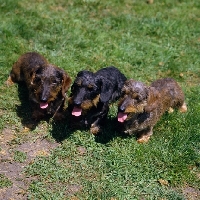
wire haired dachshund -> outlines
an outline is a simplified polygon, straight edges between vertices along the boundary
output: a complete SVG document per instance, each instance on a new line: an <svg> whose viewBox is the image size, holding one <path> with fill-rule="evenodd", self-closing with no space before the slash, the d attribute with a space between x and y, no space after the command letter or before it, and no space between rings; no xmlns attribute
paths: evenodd
<svg viewBox="0 0 200 200"><path fill-rule="evenodd" d="M65 103L66 97L66 93L69 88L71 83L71 79L67 73L63 70L54 65L50 64L43 56L35 52L28 52L19 57L12 67L9 77L7 81L7 85L10 85L14 83L25 82L29 92L29 97L33 111L32 116L33 120L39 120L46 115L52 116L57 120L62 119L64 115L63 114L63 108Z"/></svg>
<svg viewBox="0 0 200 200"><path fill-rule="evenodd" d="M84 70L79 72L71 88L71 94L68 102L69 106L68 107L71 114L72 120L72 124L75 120L75 124L79 123L80 126L90 127L90 133L96 135L102 131L102 126L107 116L109 109L109 104L117 100L120 96L123 85L127 78L116 68L111 66L109 67L103 68L95 73L88 71Z"/></svg>
<svg viewBox="0 0 200 200"><path fill-rule="evenodd" d="M178 108L180 112L187 112L187 107L184 98L184 94L182 90L176 81L171 78L165 78L154 81L150 86L150 87L141 82L137 81L131 79L126 81L122 90L122 94L121 98L119 102L118 111L118 121L121 123L125 133L130 135L132 134L136 134L139 143L144 143L148 141L153 133L153 127L161 117L166 111L173 112L173 108Z"/></svg>

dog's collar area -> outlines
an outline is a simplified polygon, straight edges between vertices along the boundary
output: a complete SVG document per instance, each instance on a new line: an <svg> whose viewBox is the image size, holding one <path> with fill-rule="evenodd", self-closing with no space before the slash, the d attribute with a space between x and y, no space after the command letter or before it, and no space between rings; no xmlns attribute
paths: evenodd
<svg viewBox="0 0 200 200"><path fill-rule="evenodd" d="M60 108L62 104L65 99L64 97L63 97L60 102L55 112L52 117L52 120L54 118Z"/></svg>

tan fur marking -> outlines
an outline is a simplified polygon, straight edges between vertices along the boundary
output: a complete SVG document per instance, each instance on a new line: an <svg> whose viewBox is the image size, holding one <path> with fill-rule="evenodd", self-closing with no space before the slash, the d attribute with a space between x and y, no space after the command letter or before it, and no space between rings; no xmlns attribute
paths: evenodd
<svg viewBox="0 0 200 200"><path fill-rule="evenodd" d="M9 86L13 85L14 83L11 78L11 76L9 76L6 82L6 85Z"/></svg>
<svg viewBox="0 0 200 200"><path fill-rule="evenodd" d="M92 123L90 130L90 133L94 135L96 135L100 130L100 128L96 126L95 127Z"/></svg>
<svg viewBox="0 0 200 200"><path fill-rule="evenodd" d="M73 97L69 97L68 100L68 104L71 104L69 105L73 104Z"/></svg>
<svg viewBox="0 0 200 200"><path fill-rule="evenodd" d="M93 103L95 107L96 107L99 101L100 95L101 94L97 95L95 99L93 99Z"/></svg>
<svg viewBox="0 0 200 200"><path fill-rule="evenodd" d="M144 135L140 137L137 141L139 143L147 143L149 140L151 135Z"/></svg>
<svg viewBox="0 0 200 200"><path fill-rule="evenodd" d="M81 104L81 108L84 110L89 110L92 106L93 108L93 104L91 100L87 100L85 101Z"/></svg>
<svg viewBox="0 0 200 200"><path fill-rule="evenodd" d="M179 109L180 112L183 113L187 112L187 106L185 102L183 104Z"/></svg>
<svg viewBox="0 0 200 200"><path fill-rule="evenodd" d="M136 108L132 106L128 106L125 111L125 113L136 113L137 111L137 109Z"/></svg>
<svg viewBox="0 0 200 200"><path fill-rule="evenodd" d="M99 101L99 99L100 95L98 95L92 100L88 100L84 101L81 105L81 108L85 110L88 110L95 106L96 107Z"/></svg>
<svg viewBox="0 0 200 200"><path fill-rule="evenodd" d="M140 113L144 111L144 106L142 103L141 105L135 106L128 106L125 111L125 113Z"/></svg>
<svg viewBox="0 0 200 200"><path fill-rule="evenodd" d="M174 109L170 107L168 110L168 113L173 113L174 111Z"/></svg>

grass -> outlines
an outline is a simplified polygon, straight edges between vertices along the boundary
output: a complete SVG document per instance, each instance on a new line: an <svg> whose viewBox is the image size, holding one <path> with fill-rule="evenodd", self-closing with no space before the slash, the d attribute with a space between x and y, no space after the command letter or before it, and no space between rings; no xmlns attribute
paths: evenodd
<svg viewBox="0 0 200 200"><path fill-rule="evenodd" d="M78 0L74 1L56 0L43 1L11 0L4 1L0 0L0 16L1 20L0 29L0 119L1 139L11 135L10 139L1 140L1 154L5 147L14 152L9 158L13 162L18 162L25 165L23 172L31 180L27 187L26 193L28 199L152 199L188 199L184 192L185 188L192 187L199 195L200 155L200 103L199 99L200 89L200 59L199 55L200 41L200 28L199 24L200 16L200 1L173 0L155 1L150 5L140 0L115 0L111 1L87 0ZM24 125L30 125L30 111L25 88L16 85L7 89L5 83L12 65L20 55L29 51L37 51L46 57L49 61L66 70L73 79L80 70L85 69L95 71L106 66L113 65L120 69L127 77L139 80L148 84L155 79L168 76L176 79L184 90L189 111L185 115L177 112L164 115L154 129L154 134L148 144L141 145L137 143L134 137L123 138L115 129L116 104L112 105L104 131L104 135L95 138L86 130L78 130L71 132L68 128L68 124L43 121L31 130L26 129ZM27 164L28 155L22 151L16 149L28 141L36 142L39 137L53 143L61 142L59 146L55 148L46 156L39 154ZM8 188L11 180L1 172L1 187ZM6 163L7 161L2 158L0 164Z"/></svg>
<svg viewBox="0 0 200 200"><path fill-rule="evenodd" d="M0 175L0 189L6 187L8 187L12 185L12 182L7 178L1 174Z"/></svg>

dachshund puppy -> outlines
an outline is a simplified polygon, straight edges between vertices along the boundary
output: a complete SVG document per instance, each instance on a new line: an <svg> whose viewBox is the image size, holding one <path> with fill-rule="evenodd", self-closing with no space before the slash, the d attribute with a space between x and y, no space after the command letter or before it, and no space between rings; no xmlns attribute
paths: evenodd
<svg viewBox="0 0 200 200"><path fill-rule="evenodd" d="M141 82L132 80L132 79L125 82L125 84L122 90L122 96L119 102L118 111L118 120L123 126L124 132L130 135L134 133L138 138L137 142L141 143L148 142L148 141L153 133L153 127L165 112L165 111L169 110L170 112L173 111L173 108L178 108L180 112L187 112L187 107L184 101L184 96L183 92L180 87L174 79L168 78L164 78L156 81L152 83L150 87L147 86Z"/></svg>
<svg viewBox="0 0 200 200"><path fill-rule="evenodd" d="M126 81L126 77L115 67L112 66L101 69L95 73L88 71L83 70L78 73L76 78L72 86L71 90L71 94L68 102L69 104L68 108L72 116L72 123L76 121L82 126L90 127L90 133L96 135L101 131L101 127L107 116L109 109L109 103L113 102L119 98L121 93L121 90L125 81Z"/></svg>
<svg viewBox="0 0 200 200"><path fill-rule="evenodd" d="M41 55L35 52L28 52L19 57L19 58L14 64L10 73L10 75L7 81L7 85L10 85L14 83L25 82L29 92L29 99L31 103L31 106L33 110L32 117L35 120L39 120L46 115L50 115L54 117L54 118L58 120L63 118L63 107L65 103L66 97L66 93L69 88L71 83L71 79L67 73L63 70L51 64Z"/></svg>

